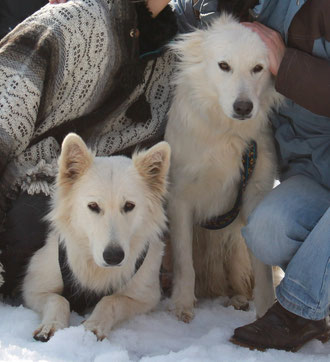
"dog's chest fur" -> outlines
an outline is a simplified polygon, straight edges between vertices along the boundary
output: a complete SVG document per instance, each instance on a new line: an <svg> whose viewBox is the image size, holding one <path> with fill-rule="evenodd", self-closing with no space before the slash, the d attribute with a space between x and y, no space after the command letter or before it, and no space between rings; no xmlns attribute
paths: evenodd
<svg viewBox="0 0 330 362"><path fill-rule="evenodd" d="M200 139L194 139L184 146L185 151L176 156L172 171L176 178L176 192L187 195L186 199L192 204L196 220L198 221L227 212L232 208L236 198L241 180L242 158L247 146L245 142L239 137L234 137L220 136L218 137L210 137L206 143Z"/></svg>
<svg viewBox="0 0 330 362"><path fill-rule="evenodd" d="M91 289L86 287L82 287L81 283L77 277L73 272L68 261L66 249L64 245L59 245L59 263L63 284L62 296L66 298L69 301L71 310L73 310L80 314L81 314L87 309L95 306L99 302L101 298L107 295L111 295L114 291L110 288L99 293L97 293Z"/></svg>

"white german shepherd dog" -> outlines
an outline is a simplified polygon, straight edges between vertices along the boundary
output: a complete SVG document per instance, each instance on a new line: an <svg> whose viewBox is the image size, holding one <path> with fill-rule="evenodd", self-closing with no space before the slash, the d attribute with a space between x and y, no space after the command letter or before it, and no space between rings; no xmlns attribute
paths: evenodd
<svg viewBox="0 0 330 362"><path fill-rule="evenodd" d="M165 136L171 147L170 187L168 213L170 224L174 279L172 297L172 307L179 319L188 322L192 319L195 297L227 295L231 297L231 303L237 308L245 309L252 296L254 277L248 251L240 230L246 223L248 216L262 198L272 189L276 171L276 160L273 142L268 121L268 113L280 100L279 94L275 92L268 66L267 50L259 36L240 24L229 15L223 15L206 30L198 30L182 36L172 47L179 58L174 95ZM231 224L220 230L207 230L197 226L212 218L225 214L232 209L239 192L243 169L242 159L248 146L253 140L257 148L256 164L242 197L238 216ZM274 293L271 268L254 260L256 286L255 299L257 315L261 317L274 300Z"/></svg>
<svg viewBox="0 0 330 362"><path fill-rule="evenodd" d="M68 295L79 305L79 299L75 299L85 293L82 300L85 304L89 299L98 301L92 313L84 323L85 328L95 333L98 339L106 338L114 325L138 314L150 311L158 302L160 298L159 271L163 252L163 244L161 237L166 227L166 218L163 208L163 201L167 188L167 176L170 160L170 148L166 142L161 142L148 150L134 154L132 159L123 156L105 157L95 157L78 135L70 134L64 140L59 161L59 169L51 211L47 217L51 224L51 229L44 247L38 250L31 259L23 284L23 296L25 304L42 315L42 322L34 333L34 338L46 342L57 330L69 326L70 302Z"/></svg>

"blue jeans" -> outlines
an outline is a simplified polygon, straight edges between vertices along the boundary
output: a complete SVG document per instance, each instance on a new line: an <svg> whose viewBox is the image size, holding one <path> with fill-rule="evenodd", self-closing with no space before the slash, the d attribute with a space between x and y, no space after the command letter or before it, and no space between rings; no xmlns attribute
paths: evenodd
<svg viewBox="0 0 330 362"><path fill-rule="evenodd" d="M265 263L271 265L279 265L285 272L285 276L276 291L277 299L282 306L293 313L307 319L318 320L325 318L330 312L330 191L306 176L298 175L285 180L268 195L256 208L249 218L247 226L243 228L242 233L249 247L256 257Z"/></svg>

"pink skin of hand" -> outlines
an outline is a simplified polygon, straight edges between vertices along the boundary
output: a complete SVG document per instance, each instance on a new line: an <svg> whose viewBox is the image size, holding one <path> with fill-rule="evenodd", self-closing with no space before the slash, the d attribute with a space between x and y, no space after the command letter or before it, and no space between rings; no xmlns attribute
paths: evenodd
<svg viewBox="0 0 330 362"><path fill-rule="evenodd" d="M250 22L243 22L242 24L258 34L268 49L269 67L270 71L275 77L277 74L286 49L284 42L279 32L273 30L258 22L248 23Z"/></svg>
<svg viewBox="0 0 330 362"><path fill-rule="evenodd" d="M56 4L65 3L68 1L66 0L49 0L50 5L51 4Z"/></svg>

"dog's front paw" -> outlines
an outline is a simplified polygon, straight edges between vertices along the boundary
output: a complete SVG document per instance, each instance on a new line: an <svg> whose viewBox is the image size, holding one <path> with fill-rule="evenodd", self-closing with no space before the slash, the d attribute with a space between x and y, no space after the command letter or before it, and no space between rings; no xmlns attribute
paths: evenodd
<svg viewBox="0 0 330 362"><path fill-rule="evenodd" d="M99 321L88 319L83 323L83 324L86 330L88 330L95 334L97 338L97 340L101 341L107 337L111 329L108 324L103 321Z"/></svg>
<svg viewBox="0 0 330 362"><path fill-rule="evenodd" d="M227 306L233 306L236 310L240 310L247 311L249 308L249 302L247 298L245 296L241 295L236 295L229 299Z"/></svg>
<svg viewBox="0 0 330 362"><path fill-rule="evenodd" d="M194 316L194 303L186 305L184 305L178 302L174 303L176 302L171 301L169 307L170 311L174 313L178 319L186 323L190 323L193 320Z"/></svg>
<svg viewBox="0 0 330 362"><path fill-rule="evenodd" d="M33 338L38 341L45 342L46 342L54 335L57 330L64 328L65 327L61 324L57 322L48 322L50 323L45 323L40 325L34 332L33 334Z"/></svg>
<svg viewBox="0 0 330 362"><path fill-rule="evenodd" d="M189 323L193 320L194 316L194 308L177 308L175 309L175 313L177 317L177 318L185 323Z"/></svg>
<svg viewBox="0 0 330 362"><path fill-rule="evenodd" d="M192 288L192 294L190 289L182 290L184 289L175 287L173 291L172 296L170 302L170 310L174 312L178 319L186 323L191 322L194 317L194 307L196 300Z"/></svg>

